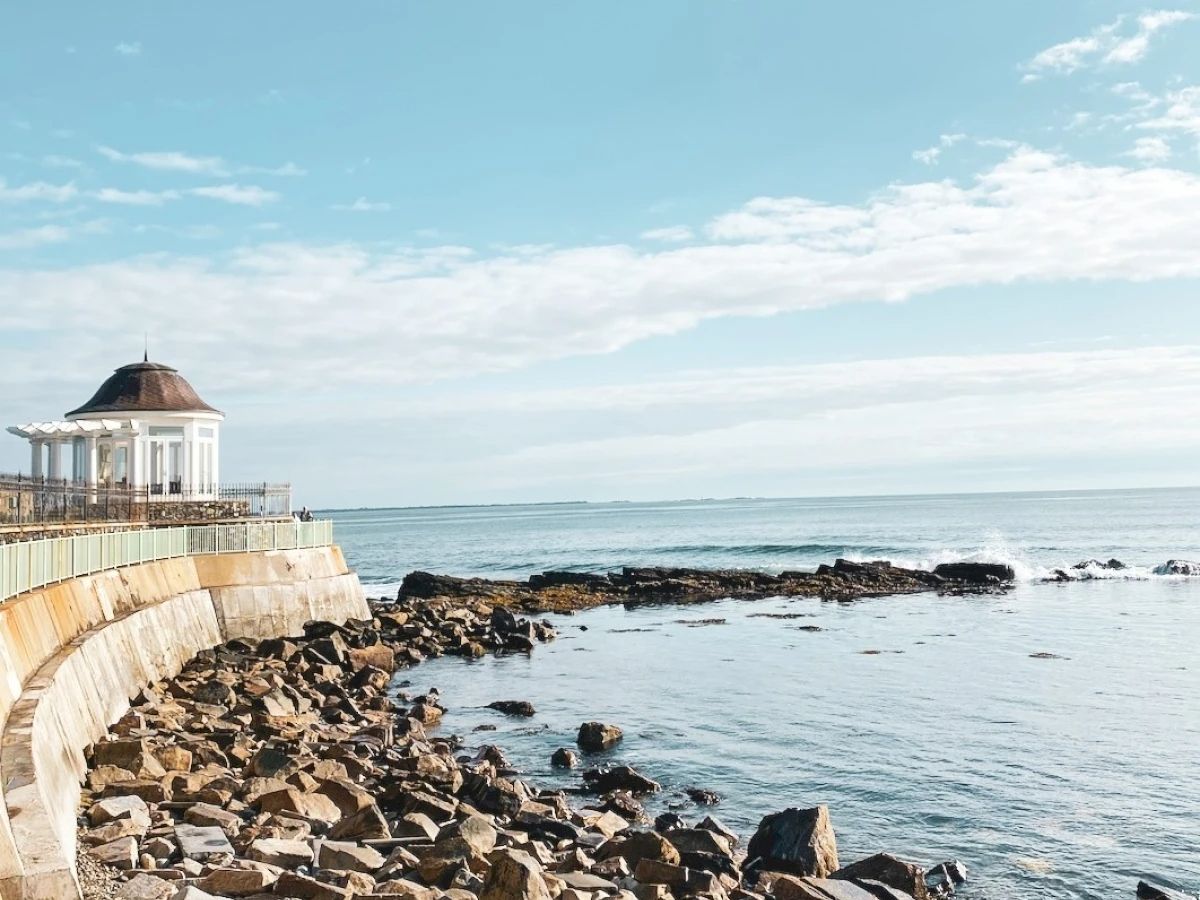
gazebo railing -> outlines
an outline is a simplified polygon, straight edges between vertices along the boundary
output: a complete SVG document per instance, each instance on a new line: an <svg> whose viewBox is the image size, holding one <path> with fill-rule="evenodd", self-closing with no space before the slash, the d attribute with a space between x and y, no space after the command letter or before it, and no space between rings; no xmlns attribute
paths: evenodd
<svg viewBox="0 0 1200 900"><path fill-rule="evenodd" d="M325 521L251 522L242 524L186 526L84 535L0 544L0 601L57 582L105 570L170 558L194 555L310 548L331 545L333 541L333 523Z"/></svg>

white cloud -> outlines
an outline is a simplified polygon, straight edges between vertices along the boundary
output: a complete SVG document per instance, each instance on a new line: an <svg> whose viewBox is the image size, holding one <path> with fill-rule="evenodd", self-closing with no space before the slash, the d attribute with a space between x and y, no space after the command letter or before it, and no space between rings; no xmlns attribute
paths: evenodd
<svg viewBox="0 0 1200 900"><path fill-rule="evenodd" d="M927 165L933 165L938 162L944 150L966 139L966 134L957 133L953 134L944 134L940 136L938 144L912 153L914 159Z"/></svg>
<svg viewBox="0 0 1200 900"><path fill-rule="evenodd" d="M1174 10L1161 10L1144 14L1138 17L1138 29L1136 33L1119 41L1107 52L1104 61L1108 63L1130 64L1140 61L1148 53L1150 38L1163 29L1195 18L1193 13Z"/></svg>
<svg viewBox="0 0 1200 900"><path fill-rule="evenodd" d="M15 186L8 186L4 179L0 178L0 202L41 201L60 203L68 201L74 198L78 192L73 183L57 185L39 181Z"/></svg>
<svg viewBox="0 0 1200 900"><path fill-rule="evenodd" d="M1142 137L1137 139L1133 148L1125 154L1141 162L1150 164L1165 162L1171 158L1172 152L1170 145L1164 138L1156 136L1152 137Z"/></svg>
<svg viewBox="0 0 1200 900"><path fill-rule="evenodd" d="M232 204L258 207L279 200L279 194L253 185L225 184L191 189L188 193L197 196L218 200Z"/></svg>
<svg viewBox="0 0 1200 900"><path fill-rule="evenodd" d="M106 146L98 146L97 151L109 160L116 162L129 163L150 169L222 176L228 174L228 166L220 157L206 156L196 156L177 151L160 151L125 153Z"/></svg>
<svg viewBox="0 0 1200 900"><path fill-rule="evenodd" d="M352 204L335 204L332 208L340 211L363 212L379 212L388 211L392 208L390 203L378 201L373 202L364 197L360 196Z"/></svg>
<svg viewBox="0 0 1200 900"><path fill-rule="evenodd" d="M181 195L176 191L160 191L138 190L129 191L113 188L104 188L96 191L91 195L101 202L137 206L159 206L170 200L176 199Z"/></svg>
<svg viewBox="0 0 1200 900"><path fill-rule="evenodd" d="M118 55L127 56L136 56L141 54L142 50L142 44L137 40L132 42L121 42L115 45L114 50Z"/></svg>
<svg viewBox="0 0 1200 900"><path fill-rule="evenodd" d="M1093 166L1023 147L969 181L942 180L892 185L860 205L825 204L802 197L759 198L709 223L706 242L644 251L622 244L558 248L484 256L454 245L421 249L367 245L265 244L225 256L136 258L64 269L10 269L0 274L0 330L38 328L51 317L59 324L63 353L83 329L106 340L137 331L149 316L166 332L192 335L179 360L202 381L243 389L287 383L297 390L348 384L387 385L513 369L552 359L613 351L642 339L685 331L706 320L732 316L759 316L866 301L896 301L951 288L1009 283L1200 278L1200 175L1162 167ZM76 347L70 357L90 371L107 366L103 341L91 357ZM194 309L205 309L205 329L194 330ZM113 311L101 324L93 316L97 306Z"/></svg>
<svg viewBox="0 0 1200 900"><path fill-rule="evenodd" d="M641 237L646 240L657 241L669 243L682 243L694 239L694 233L689 226L669 226L647 230L641 233Z"/></svg>
<svg viewBox="0 0 1200 900"><path fill-rule="evenodd" d="M308 174L307 170L290 161L275 167L245 166L239 168L237 172L247 174L261 174L284 177L297 177L304 176Z"/></svg>
<svg viewBox="0 0 1200 900"><path fill-rule="evenodd" d="M1167 92L1160 105L1164 107L1158 115L1139 122L1137 127L1150 130L1177 131L1200 137L1200 86L1188 86Z"/></svg>
<svg viewBox="0 0 1200 900"><path fill-rule="evenodd" d="M1144 59L1153 36L1166 28L1195 18L1193 13L1175 10L1160 10L1144 13L1135 19L1130 32L1128 16L1120 16L1115 21L1099 27L1089 34L1056 44L1038 53L1023 65L1025 82L1034 81L1047 74L1070 74L1081 69L1101 64L1131 64Z"/></svg>
<svg viewBox="0 0 1200 900"><path fill-rule="evenodd" d="M6 233L0 233L0 250L29 249L49 244L64 242L70 238L72 232L64 226L47 225L44 226Z"/></svg>

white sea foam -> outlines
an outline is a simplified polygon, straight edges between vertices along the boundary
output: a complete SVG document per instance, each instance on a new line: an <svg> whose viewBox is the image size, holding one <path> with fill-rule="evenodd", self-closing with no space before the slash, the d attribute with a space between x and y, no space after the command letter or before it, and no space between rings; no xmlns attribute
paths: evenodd
<svg viewBox="0 0 1200 900"><path fill-rule="evenodd" d="M1001 535L995 534L980 546L973 548L941 548L919 556L903 557L891 556L889 562L901 567L931 571L941 564L965 562L1004 565L1011 567L1018 582L1058 581L1063 573L1071 580L1143 581L1152 579L1183 580L1191 576L1158 572L1159 567L1128 565L1124 568L1107 568L1101 560L1069 560L1056 565L1047 565L1033 560L1027 552L1013 544ZM864 556L846 556L854 561L868 561ZM1077 564L1087 561L1087 565L1076 569Z"/></svg>

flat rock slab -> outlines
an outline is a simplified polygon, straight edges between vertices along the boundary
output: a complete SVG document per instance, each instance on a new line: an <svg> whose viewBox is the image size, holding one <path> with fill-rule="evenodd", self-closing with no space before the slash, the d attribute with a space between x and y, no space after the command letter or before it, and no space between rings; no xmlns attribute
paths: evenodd
<svg viewBox="0 0 1200 900"><path fill-rule="evenodd" d="M118 889L115 895L116 900L169 900L174 897L178 886L166 880L148 874L139 874Z"/></svg>
<svg viewBox="0 0 1200 900"><path fill-rule="evenodd" d="M186 858L202 862L211 860L224 856L234 856L234 851L225 832L219 826L200 826L178 823L175 827L175 836L182 854Z"/></svg>

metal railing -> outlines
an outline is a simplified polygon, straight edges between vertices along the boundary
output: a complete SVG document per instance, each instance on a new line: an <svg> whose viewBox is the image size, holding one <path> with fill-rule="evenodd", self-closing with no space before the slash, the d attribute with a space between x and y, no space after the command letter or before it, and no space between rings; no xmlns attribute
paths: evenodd
<svg viewBox="0 0 1200 900"><path fill-rule="evenodd" d="M261 518L286 517L292 513L290 484L261 482L191 485L176 481L139 487L120 485L91 485L70 480L0 474L0 525L86 524L90 523L207 520L253 517ZM156 504L154 509L148 509L148 503Z"/></svg>
<svg viewBox="0 0 1200 900"><path fill-rule="evenodd" d="M120 485L108 486L102 485L90 486L62 479L32 478L28 476L0 474L0 525L29 525L104 522L140 522L146 519L147 489Z"/></svg>
<svg viewBox="0 0 1200 900"><path fill-rule="evenodd" d="M265 517L290 515L292 511L291 501L292 497L291 485L287 483L274 484L263 482L256 483L242 483L222 484L218 486L219 499L225 501L247 501L250 515Z"/></svg>
<svg viewBox="0 0 1200 900"><path fill-rule="evenodd" d="M53 538L0 545L0 601L53 583L110 569L170 558L206 554L310 548L331 545L333 541L333 523L327 520L307 522L256 522L243 524L187 526Z"/></svg>

